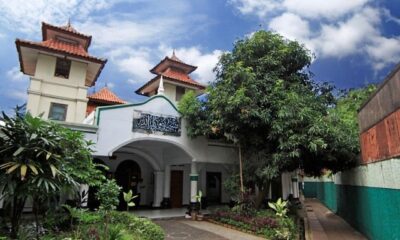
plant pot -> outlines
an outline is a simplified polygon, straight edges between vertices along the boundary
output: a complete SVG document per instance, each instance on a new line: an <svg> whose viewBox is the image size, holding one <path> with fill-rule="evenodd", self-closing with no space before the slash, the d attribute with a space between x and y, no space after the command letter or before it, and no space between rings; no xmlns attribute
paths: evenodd
<svg viewBox="0 0 400 240"><path fill-rule="evenodd" d="M198 214L197 217L198 222L199 221L203 221L204 215L202 214Z"/></svg>

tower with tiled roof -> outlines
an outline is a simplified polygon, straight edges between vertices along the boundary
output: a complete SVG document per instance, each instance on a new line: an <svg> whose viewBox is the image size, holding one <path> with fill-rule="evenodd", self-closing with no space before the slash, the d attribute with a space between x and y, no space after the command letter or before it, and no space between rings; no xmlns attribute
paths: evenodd
<svg viewBox="0 0 400 240"><path fill-rule="evenodd" d="M88 102L86 111L86 115L88 115L92 112L95 111L96 107L103 106L114 105L123 104L127 103L127 102L121 99L106 86L104 87L98 91L88 96Z"/></svg>
<svg viewBox="0 0 400 240"><path fill-rule="evenodd" d="M190 74L198 68L196 67L185 63L176 56L174 51L171 57L166 57L150 70L150 72L156 75L155 77L136 90L136 94L147 96L151 96L155 95L159 93L159 88L162 87L163 94L171 100L175 102L178 102L184 94L186 92L192 90L199 94L205 89L205 86L199 83L191 78Z"/></svg>
<svg viewBox="0 0 400 240"><path fill-rule="evenodd" d="M19 57L20 68L23 73L30 76L30 82L28 93L27 109L32 115L37 116L43 113L43 118L76 123L82 123L86 115L87 101L88 103L87 92L88 88L94 85L102 70L107 60L90 55L88 51L92 38L91 36L79 32L68 23L66 26L55 26L42 22L42 41L37 42L17 39L16 44Z"/></svg>

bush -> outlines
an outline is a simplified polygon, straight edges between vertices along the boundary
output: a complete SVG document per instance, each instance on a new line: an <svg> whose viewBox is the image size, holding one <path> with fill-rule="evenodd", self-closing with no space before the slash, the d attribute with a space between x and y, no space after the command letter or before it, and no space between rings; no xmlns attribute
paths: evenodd
<svg viewBox="0 0 400 240"><path fill-rule="evenodd" d="M124 212L118 212L114 211L110 212L111 216L111 222L114 224L123 224L127 226L130 231L138 233L143 239L150 240L163 240L165 236L163 231L161 227L157 225L150 220L145 218L141 218L134 215L130 213Z"/></svg>
<svg viewBox="0 0 400 240"><path fill-rule="evenodd" d="M42 237L42 239L63 240L67 239L96 240L161 240L165 237L162 228L151 221L149 219L137 217L131 213L114 211L107 211L107 217L109 220L109 227L106 231L103 221L104 211L92 212L86 210L66 207L69 210L71 220L72 217L73 229L67 232L61 232L53 230ZM33 238L24 238L28 240ZM26 235L23 232L22 235Z"/></svg>
<svg viewBox="0 0 400 240"><path fill-rule="evenodd" d="M257 212L253 216L245 215L241 214L238 210L223 208L215 211L211 216L214 220L219 222L231 225L243 230L251 231L260 235L268 239L280 240L295 239L298 231L297 230L296 225L293 219L289 217L281 218L283 217L278 217L270 210L262 210Z"/></svg>

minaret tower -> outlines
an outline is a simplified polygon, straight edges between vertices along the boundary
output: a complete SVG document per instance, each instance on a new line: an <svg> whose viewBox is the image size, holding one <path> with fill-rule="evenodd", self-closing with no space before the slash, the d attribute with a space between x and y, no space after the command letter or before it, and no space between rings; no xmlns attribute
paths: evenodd
<svg viewBox="0 0 400 240"><path fill-rule="evenodd" d="M19 57L20 67L22 72L30 76L30 82L28 93L27 109L32 115L37 116L41 114L43 118L74 123L82 123L86 115L87 101L88 103L87 92L88 88L94 85L102 70L107 60L91 56L88 52L92 37L81 33L74 29L68 20L67 26L55 26L42 22L42 41L36 42L17 39L16 44Z"/></svg>
<svg viewBox="0 0 400 240"><path fill-rule="evenodd" d="M176 57L174 50L171 57L166 56L163 60L150 70L151 74L152 73L157 75L152 79L139 88L136 92L137 94L147 96L151 96L161 94L169 98L172 102L177 103L181 98L185 92L192 90L199 94L203 92L205 88L205 86L192 79L189 74L196 70L197 67L185 63Z"/></svg>

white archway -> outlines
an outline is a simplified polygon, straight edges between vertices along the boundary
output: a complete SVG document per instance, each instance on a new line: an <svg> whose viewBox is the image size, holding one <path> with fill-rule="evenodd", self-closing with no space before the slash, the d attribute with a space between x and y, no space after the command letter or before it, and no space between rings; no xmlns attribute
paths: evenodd
<svg viewBox="0 0 400 240"><path fill-rule="evenodd" d="M196 156L193 151L189 148L175 141L167 139L162 138L148 137L142 137L138 138L130 139L122 143L121 143L110 150L108 154L110 156L119 149L132 143L137 142L145 141L160 142L168 143L173 145L176 146L184 151L192 160L195 159L195 155Z"/></svg>

